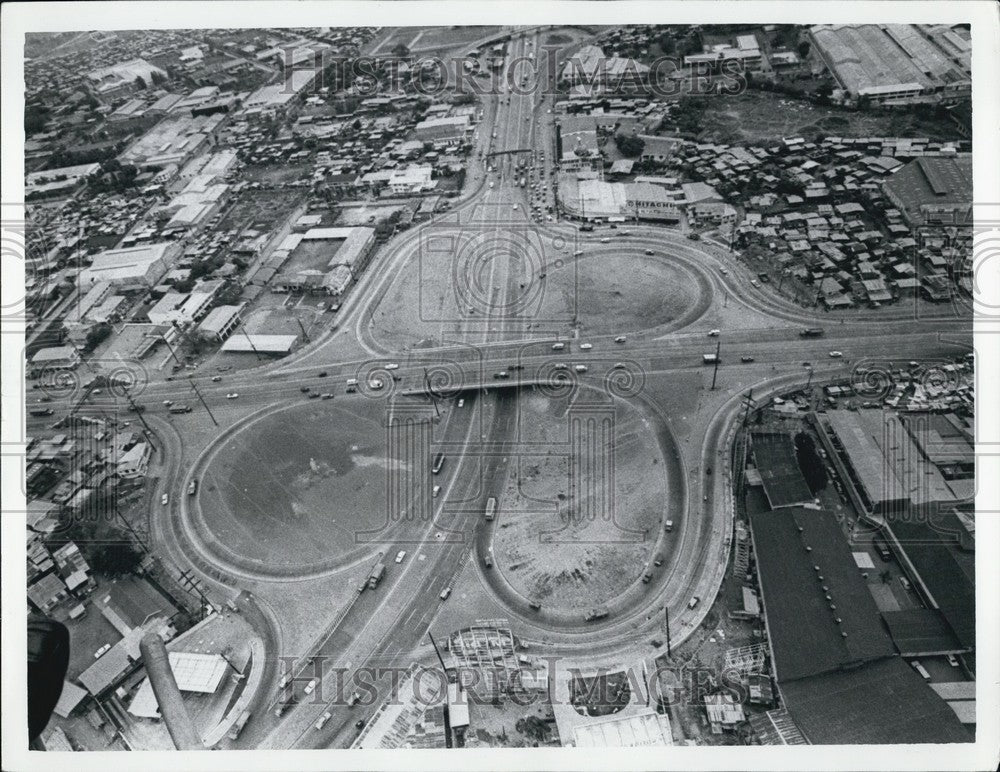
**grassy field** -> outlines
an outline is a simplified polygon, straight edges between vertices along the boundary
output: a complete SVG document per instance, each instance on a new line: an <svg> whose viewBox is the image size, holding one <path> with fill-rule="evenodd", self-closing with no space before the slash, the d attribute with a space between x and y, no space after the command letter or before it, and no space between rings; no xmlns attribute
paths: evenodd
<svg viewBox="0 0 1000 772"><path fill-rule="evenodd" d="M959 139L953 124L946 120L924 118L907 113L883 113L859 112L831 106L824 107L778 94L760 91L749 91L738 95L708 97L700 139L729 142L771 140L792 136L813 136L817 135L858 137L877 136L921 137L939 140Z"/></svg>

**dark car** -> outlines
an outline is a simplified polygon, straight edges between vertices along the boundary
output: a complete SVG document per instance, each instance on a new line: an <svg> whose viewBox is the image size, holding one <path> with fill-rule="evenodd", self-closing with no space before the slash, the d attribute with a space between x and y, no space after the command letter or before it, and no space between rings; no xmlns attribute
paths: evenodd
<svg viewBox="0 0 1000 772"><path fill-rule="evenodd" d="M365 720L363 719L359 719L354 724L355 728L359 730L363 728L365 724Z"/></svg>
<svg viewBox="0 0 1000 772"><path fill-rule="evenodd" d="M319 378L324 378L328 376L328 373L325 371L321 371L318 375Z"/></svg>

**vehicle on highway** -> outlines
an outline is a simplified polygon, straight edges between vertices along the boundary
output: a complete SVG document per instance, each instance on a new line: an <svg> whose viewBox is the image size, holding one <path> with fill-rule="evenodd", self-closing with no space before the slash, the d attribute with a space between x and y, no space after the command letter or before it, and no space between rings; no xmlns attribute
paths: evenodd
<svg viewBox="0 0 1000 772"><path fill-rule="evenodd" d="M626 369L626 367L625 363L621 362L616 362L613 367L613 369Z"/></svg>
<svg viewBox="0 0 1000 772"><path fill-rule="evenodd" d="M806 328L801 330L799 334L800 336L805 338L810 337L821 337L825 334L823 328Z"/></svg>
<svg viewBox="0 0 1000 772"><path fill-rule="evenodd" d="M443 466L445 460L445 456L443 452L438 452L434 457L432 464L432 474L439 474Z"/></svg>
<svg viewBox="0 0 1000 772"><path fill-rule="evenodd" d="M484 556L483 561L486 568L492 568L493 564L492 556L488 552Z"/></svg>
<svg viewBox="0 0 1000 772"><path fill-rule="evenodd" d="M161 504L164 505L168 505L169 503L169 494L167 493L163 493L161 497Z"/></svg>
<svg viewBox="0 0 1000 772"><path fill-rule="evenodd" d="M673 521L668 519L664 524L664 532L672 532L674 525Z"/></svg>
<svg viewBox="0 0 1000 772"><path fill-rule="evenodd" d="M564 370L568 369L568 365L565 363L556 363L553 365L553 369L558 370Z"/></svg>
<svg viewBox="0 0 1000 772"><path fill-rule="evenodd" d="M407 554L405 550L401 550L396 554L395 561L398 564L402 562Z"/></svg>
<svg viewBox="0 0 1000 772"><path fill-rule="evenodd" d="M611 239L607 237L605 237L600 239L600 242L604 244L610 243Z"/></svg>
<svg viewBox="0 0 1000 772"><path fill-rule="evenodd" d="M625 343L627 339L625 335L619 335L614 339L615 343L620 343L618 344Z"/></svg>
<svg viewBox="0 0 1000 772"><path fill-rule="evenodd" d="M365 724L365 720L363 719L359 719L359 720L355 722L355 728L359 730L363 728Z"/></svg>
<svg viewBox="0 0 1000 772"><path fill-rule="evenodd" d="M584 618L586 622L597 621L607 617L609 613L605 607L598 607L587 612Z"/></svg>
<svg viewBox="0 0 1000 772"><path fill-rule="evenodd" d="M230 728L227 734L228 738L233 741L237 740L242 731L252 714L250 710L244 710Z"/></svg>
<svg viewBox="0 0 1000 772"><path fill-rule="evenodd" d="M316 399L320 398L320 393L318 392L312 392L307 394L308 399Z"/></svg>
<svg viewBox="0 0 1000 772"><path fill-rule="evenodd" d="M957 658L954 654L947 654L946 657L948 662L950 666L955 667L959 667L959 662Z"/></svg>
<svg viewBox="0 0 1000 772"><path fill-rule="evenodd" d="M316 722L314 726L315 730L320 730L330 719L332 716L332 711L325 711Z"/></svg>
<svg viewBox="0 0 1000 772"><path fill-rule="evenodd" d="M908 579L904 576L899 576L899 581L904 590L909 591L911 588L911 584Z"/></svg>
<svg viewBox="0 0 1000 772"><path fill-rule="evenodd" d="M592 344L588 343L583 343L579 344L579 349L582 350L589 350L593 348Z"/></svg>
<svg viewBox="0 0 1000 772"><path fill-rule="evenodd" d="M323 371L319 372L317 377L322 378L324 378L328 376L328 375L327 371Z"/></svg>
<svg viewBox="0 0 1000 772"><path fill-rule="evenodd" d="M648 256L650 256L654 255L654 251L651 249L647 249L646 248L645 253Z"/></svg>
<svg viewBox="0 0 1000 772"><path fill-rule="evenodd" d="M578 364L574 366L574 370L578 373L583 373L587 372L588 369L586 365Z"/></svg>
<svg viewBox="0 0 1000 772"><path fill-rule="evenodd" d="M664 561L664 557L661 555L657 555L655 559L654 560L654 566L658 567L662 566Z"/></svg>
<svg viewBox="0 0 1000 772"><path fill-rule="evenodd" d="M700 602L700 596L695 596L691 598L688 604L688 609L694 609Z"/></svg>
<svg viewBox="0 0 1000 772"><path fill-rule="evenodd" d="M380 379L376 378L372 378L368 383L369 388L376 391L382 389L384 386L384 382Z"/></svg>
<svg viewBox="0 0 1000 772"><path fill-rule="evenodd" d="M449 587L445 587L442 591L439 596L441 600L447 600L450 595L452 591L450 585Z"/></svg>
<svg viewBox="0 0 1000 772"><path fill-rule="evenodd" d="M359 703L361 697L360 692L354 691L349 698L347 704L350 709Z"/></svg>
<svg viewBox="0 0 1000 772"><path fill-rule="evenodd" d="M697 233L692 233L694 232L686 234L688 239L697 241L701 239L701 236Z"/></svg>
<svg viewBox="0 0 1000 772"><path fill-rule="evenodd" d="M167 407L170 407L174 403L170 400L163 400L163 405Z"/></svg>
<svg viewBox="0 0 1000 772"><path fill-rule="evenodd" d="M29 415L35 417L39 417L50 416L54 414L53 408L49 407L33 407L28 411Z"/></svg>
<svg viewBox="0 0 1000 772"><path fill-rule="evenodd" d="M493 374L494 379L506 379L510 376L507 371L501 371Z"/></svg>
<svg viewBox="0 0 1000 772"><path fill-rule="evenodd" d="M919 660L912 660L910 663L914 670L920 674L924 679L926 681L931 681L931 675L920 662Z"/></svg>
<svg viewBox="0 0 1000 772"><path fill-rule="evenodd" d="M744 355L742 356L741 357L741 362L745 363L749 363L754 362L754 356Z"/></svg>
<svg viewBox="0 0 1000 772"><path fill-rule="evenodd" d="M722 275L728 275L728 270L724 267L720 267L719 270Z"/></svg>
<svg viewBox="0 0 1000 772"><path fill-rule="evenodd" d="M843 357L843 353L839 351L834 350L829 352L829 357L834 358L841 358Z"/></svg>
<svg viewBox="0 0 1000 772"><path fill-rule="evenodd" d="M721 334L719 329L713 329L709 331L708 336L711 337L717 337Z"/></svg>
<svg viewBox="0 0 1000 772"><path fill-rule="evenodd" d="M750 284L755 287L759 287L760 286L759 282L755 279L751 279Z"/></svg>
<svg viewBox="0 0 1000 772"><path fill-rule="evenodd" d="M391 371L396 370L400 367L398 363L388 363L384 366L387 371Z"/></svg>
<svg viewBox="0 0 1000 772"><path fill-rule="evenodd" d="M557 342L552 345L552 350L562 350L565 348L565 344L561 342Z"/></svg>
<svg viewBox="0 0 1000 772"><path fill-rule="evenodd" d="M111 649L111 644L103 644L94 654L94 660L99 659Z"/></svg>
<svg viewBox="0 0 1000 772"><path fill-rule="evenodd" d="M303 393L309 393L310 391L310 387L308 386L304 386L299 389Z"/></svg>
<svg viewBox="0 0 1000 772"><path fill-rule="evenodd" d="M594 230L594 226L592 225L586 224L580 226L579 230L583 232L590 232Z"/></svg>
<svg viewBox="0 0 1000 772"><path fill-rule="evenodd" d="M218 376L213 376L211 379L212 382L219 382L222 380L221 376L216 375Z"/></svg>
<svg viewBox="0 0 1000 772"><path fill-rule="evenodd" d="M383 563L379 562L373 569L368 579L368 585L371 589L375 589L384 576L386 569L385 565Z"/></svg>
<svg viewBox="0 0 1000 772"><path fill-rule="evenodd" d="M578 257L583 255L584 254L583 250L576 250L573 254L574 257Z"/></svg>
<svg viewBox="0 0 1000 772"><path fill-rule="evenodd" d="M721 361L717 355L713 353L709 354L703 354L703 364L707 365L714 364L718 361Z"/></svg>
<svg viewBox="0 0 1000 772"><path fill-rule="evenodd" d="M198 480L194 478L190 482L187 489L188 496L193 495L197 492Z"/></svg>
<svg viewBox="0 0 1000 772"><path fill-rule="evenodd" d="M541 608L541 604L536 601L533 601L529 602L529 608L530 608L535 611L539 611Z"/></svg>
<svg viewBox="0 0 1000 772"><path fill-rule="evenodd" d="M334 394L328 392L326 393L321 394L321 399L326 400L332 399L334 398Z"/></svg>
<svg viewBox="0 0 1000 772"><path fill-rule="evenodd" d="M231 392L226 394L226 399L237 399L240 395L236 392Z"/></svg>
<svg viewBox="0 0 1000 772"><path fill-rule="evenodd" d="M180 405L176 405L172 404L168 409L169 412L173 414L180 414L193 412L190 406L182 404Z"/></svg>
<svg viewBox="0 0 1000 772"><path fill-rule="evenodd" d="M434 485L432 491L432 497L436 499L439 495L441 490L441 486L439 485Z"/></svg>
<svg viewBox="0 0 1000 772"><path fill-rule="evenodd" d="M487 521L491 521L495 519L497 504L496 497L490 497L487 502L485 509L485 518Z"/></svg>

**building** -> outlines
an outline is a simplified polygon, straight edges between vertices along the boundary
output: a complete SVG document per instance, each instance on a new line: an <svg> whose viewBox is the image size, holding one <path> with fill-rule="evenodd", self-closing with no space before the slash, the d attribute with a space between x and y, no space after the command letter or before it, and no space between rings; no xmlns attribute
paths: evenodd
<svg viewBox="0 0 1000 772"><path fill-rule="evenodd" d="M787 507L794 507L813 502L814 498L799 467L796 455L796 450L791 436L783 432L773 432L753 431L751 435L751 453L769 505L772 510Z"/></svg>
<svg viewBox="0 0 1000 772"><path fill-rule="evenodd" d="M167 72L140 58L93 70L86 75L98 97L105 98L111 98L143 88L150 88L156 85L157 80L167 80ZM141 80L142 86L137 82Z"/></svg>
<svg viewBox="0 0 1000 772"><path fill-rule="evenodd" d="M85 290L101 281L106 281L112 287L122 292L147 290L157 284L180 253L180 246L169 241L138 246L110 250L100 253L94 257L92 263L80 273L78 282L81 289Z"/></svg>
<svg viewBox="0 0 1000 772"><path fill-rule="evenodd" d="M100 163L89 163L29 173L25 175L25 197L29 198L53 195L62 195L70 193L85 181L87 177L99 171Z"/></svg>
<svg viewBox="0 0 1000 772"><path fill-rule="evenodd" d="M970 221L972 201L972 159L970 154L949 157L922 157L914 159L900 169L883 183L882 189L886 196L899 210L912 229L928 225L960 224Z"/></svg>
<svg viewBox="0 0 1000 772"><path fill-rule="evenodd" d="M643 150L640 154L640 160L646 162L651 161L659 163L664 163L672 157L679 147L683 145L683 141L678 139L671 138L652 135L638 135L644 144Z"/></svg>
<svg viewBox="0 0 1000 772"><path fill-rule="evenodd" d="M54 370L74 370L80 364L81 358L75 347L71 346L60 346L40 349L34 355L31 360L31 367L33 371Z"/></svg>
<svg viewBox="0 0 1000 772"><path fill-rule="evenodd" d="M834 24L814 26L809 30L813 45L849 99L865 98L876 104L905 104L919 101L956 102L971 95L971 42L968 31L957 26L916 24L870 24L858 25Z"/></svg>
<svg viewBox="0 0 1000 772"><path fill-rule="evenodd" d="M455 144L460 143L466 140L471 129L470 120L468 114L448 117L432 118L417 123L414 129L414 134L417 140L424 142Z"/></svg>
<svg viewBox="0 0 1000 772"><path fill-rule="evenodd" d="M599 146L595 119L588 116L565 116L558 123L559 162L561 170L570 172L588 170L600 173L603 169L603 160Z"/></svg>
<svg viewBox="0 0 1000 772"><path fill-rule="evenodd" d="M227 353L249 353L282 356L289 354L299 338L295 335L267 334L237 334L229 337L222 346L221 351Z"/></svg>
<svg viewBox="0 0 1000 772"><path fill-rule="evenodd" d="M131 144L119 157L122 162L135 165L144 170L152 170L166 167L174 164L181 168L193 158L217 143L218 133L225 118L222 114L215 114L206 116L191 116L179 115L167 117Z"/></svg>
<svg viewBox="0 0 1000 772"><path fill-rule="evenodd" d="M237 305L223 305L213 308L198 326L197 331L200 336L215 341L224 342L234 330L238 328L242 321L241 313L246 304Z"/></svg>
<svg viewBox="0 0 1000 772"><path fill-rule="evenodd" d="M635 714L613 716L594 722L574 727L574 745L579 748L596 748L619 747L626 748L674 745L668 716L649 708Z"/></svg>
<svg viewBox="0 0 1000 772"><path fill-rule="evenodd" d="M645 81L649 73L649 67L629 58L607 57L600 47L593 45L586 45L566 61L560 76L564 83L571 85L597 86L614 90L622 87L637 86Z"/></svg>

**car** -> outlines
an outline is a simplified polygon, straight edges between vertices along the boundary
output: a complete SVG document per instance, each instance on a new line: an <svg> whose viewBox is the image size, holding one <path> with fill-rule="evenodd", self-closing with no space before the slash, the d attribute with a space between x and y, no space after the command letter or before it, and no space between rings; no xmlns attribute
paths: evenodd
<svg viewBox="0 0 1000 772"><path fill-rule="evenodd" d="M728 270L724 267L720 267L719 270L722 275L728 275Z"/></svg>
<svg viewBox="0 0 1000 772"><path fill-rule="evenodd" d="M904 576L899 576L899 581L904 590L909 591L911 588L911 584L908 579Z"/></svg>
<svg viewBox="0 0 1000 772"><path fill-rule="evenodd" d="M315 689L319 682L319 679L313 677L307 684L304 689L304 694L308 695L312 693Z"/></svg>
<svg viewBox="0 0 1000 772"><path fill-rule="evenodd" d="M518 210L519 208L518 204L514 203L512 208L514 209L512 210Z"/></svg>
<svg viewBox="0 0 1000 772"><path fill-rule="evenodd" d="M381 389L384 387L384 383L381 379L373 378L367 383L371 389L376 391Z"/></svg>
<svg viewBox="0 0 1000 772"><path fill-rule="evenodd" d="M307 395L309 399L316 399L320 398L320 393L318 392L312 392Z"/></svg>
<svg viewBox="0 0 1000 772"><path fill-rule="evenodd" d="M304 386L299 389L303 393L309 393L310 391L310 387L308 386Z"/></svg>
<svg viewBox="0 0 1000 772"><path fill-rule="evenodd" d="M839 351L834 350L829 352L829 357L832 358L841 358L843 357L843 353Z"/></svg>
<svg viewBox="0 0 1000 772"><path fill-rule="evenodd" d="M659 567L663 565L664 559L662 555L657 555L655 559L654 560L654 566Z"/></svg>
<svg viewBox="0 0 1000 772"><path fill-rule="evenodd" d="M642 578L642 582L646 584L650 583L652 579L653 578L651 573L648 572L644 574Z"/></svg>
<svg viewBox="0 0 1000 772"><path fill-rule="evenodd" d="M334 394L328 392L326 393L321 394L321 399L325 400L329 400L334 398Z"/></svg>
<svg viewBox="0 0 1000 772"><path fill-rule="evenodd" d="M553 344L551 348L556 351L565 349L565 344L561 342L558 342Z"/></svg>
<svg viewBox="0 0 1000 772"><path fill-rule="evenodd" d="M959 667L959 662L957 658L954 654L947 654L946 657L949 665L953 667Z"/></svg>
<svg viewBox="0 0 1000 772"><path fill-rule="evenodd" d="M314 726L315 730L320 730L330 719L332 716L332 711L325 711L316 722Z"/></svg>
<svg viewBox="0 0 1000 772"><path fill-rule="evenodd" d="M701 236L697 233L692 232L687 234L687 238L691 240L697 241L701 239Z"/></svg>
<svg viewBox="0 0 1000 772"><path fill-rule="evenodd" d="M327 371L322 371L320 372L319 372L317 377L322 378L328 377L328 375Z"/></svg>
<svg viewBox="0 0 1000 772"><path fill-rule="evenodd" d="M237 399L239 395L237 392L231 392L226 394L226 399Z"/></svg>
<svg viewBox="0 0 1000 772"><path fill-rule="evenodd" d="M359 702L361 697L360 692L354 691L349 698L347 703L349 708L353 707Z"/></svg>
<svg viewBox="0 0 1000 772"><path fill-rule="evenodd" d="M589 350L593 348L592 344L588 343L583 343L579 344L579 349L582 350Z"/></svg>
<svg viewBox="0 0 1000 772"><path fill-rule="evenodd" d="M611 238L605 237L600 239L600 243L606 244L611 242Z"/></svg>
<svg viewBox="0 0 1000 772"><path fill-rule="evenodd" d="M401 550L396 554L395 561L397 564L402 562L407 554L405 550Z"/></svg>
<svg viewBox="0 0 1000 772"><path fill-rule="evenodd" d="M219 382L222 380L221 376L216 375L211 378L212 383L213 382Z"/></svg>
<svg viewBox="0 0 1000 772"><path fill-rule="evenodd" d="M583 373L587 372L587 365L578 364L574 366L574 370L578 373Z"/></svg>
<svg viewBox="0 0 1000 772"><path fill-rule="evenodd" d="M166 505L168 505L169 501L169 494L164 492L161 496L161 504L165 506Z"/></svg>
<svg viewBox="0 0 1000 772"><path fill-rule="evenodd" d="M621 344L626 342L627 338L625 335L618 335L614 340L615 343L617 343Z"/></svg>
<svg viewBox="0 0 1000 772"><path fill-rule="evenodd" d="M553 369L558 370L564 370L568 369L568 365L565 363L556 363L553 365Z"/></svg>
<svg viewBox="0 0 1000 772"><path fill-rule="evenodd" d="M384 366L387 371L391 371L396 370L399 368L399 364L395 363L388 363Z"/></svg>
<svg viewBox="0 0 1000 772"><path fill-rule="evenodd" d="M741 357L741 362L745 363L749 363L754 362L754 356L744 355L742 356Z"/></svg>
<svg viewBox="0 0 1000 772"><path fill-rule="evenodd" d="M711 337L717 337L721 334L719 329L713 329L709 331L708 336Z"/></svg>
<svg viewBox="0 0 1000 772"><path fill-rule="evenodd" d="M695 596L690 599L688 606L689 609L694 609L700 602L700 596Z"/></svg>
<svg viewBox="0 0 1000 772"><path fill-rule="evenodd" d="M654 255L654 251L651 249L646 249L645 251L645 255L650 256Z"/></svg>
<svg viewBox="0 0 1000 772"><path fill-rule="evenodd" d="M457 407L459 408L463 408L465 402L464 398L459 398Z"/></svg>
<svg viewBox="0 0 1000 772"><path fill-rule="evenodd" d="M111 649L111 644L103 644L94 654L95 660L99 659Z"/></svg>
<svg viewBox="0 0 1000 772"><path fill-rule="evenodd" d="M441 490L441 486L439 485L434 485L432 491L432 497L436 499L439 495Z"/></svg>
<svg viewBox="0 0 1000 772"><path fill-rule="evenodd" d="M450 595L452 590L450 586L444 588L441 592L439 596L441 600L447 600Z"/></svg>
<svg viewBox="0 0 1000 772"><path fill-rule="evenodd" d="M510 376L507 371L501 371L494 374L493 378L498 379L506 379Z"/></svg>
<svg viewBox="0 0 1000 772"><path fill-rule="evenodd" d="M174 404L172 400L163 400L163 405L167 407L169 407Z"/></svg>
<svg viewBox="0 0 1000 772"><path fill-rule="evenodd" d="M488 552L483 559L484 564L486 568L492 568L493 564L492 556Z"/></svg>
<svg viewBox="0 0 1000 772"><path fill-rule="evenodd" d="M360 719L355 722L355 728L359 730L363 728L365 724L365 720L364 719Z"/></svg>
<svg viewBox="0 0 1000 772"><path fill-rule="evenodd" d="M621 362L616 362L613 367L613 369L626 369L626 367L625 363Z"/></svg>
<svg viewBox="0 0 1000 772"><path fill-rule="evenodd" d="M755 279L751 279L750 284L755 287L759 287L760 283Z"/></svg>
<svg viewBox="0 0 1000 772"><path fill-rule="evenodd" d="M802 365L804 368L808 368L812 367L811 363L807 361L803 361Z"/></svg>
<svg viewBox="0 0 1000 772"><path fill-rule="evenodd" d="M574 257L578 257L583 255L584 254L583 250L575 250L573 254Z"/></svg>

